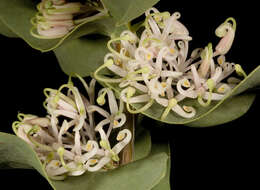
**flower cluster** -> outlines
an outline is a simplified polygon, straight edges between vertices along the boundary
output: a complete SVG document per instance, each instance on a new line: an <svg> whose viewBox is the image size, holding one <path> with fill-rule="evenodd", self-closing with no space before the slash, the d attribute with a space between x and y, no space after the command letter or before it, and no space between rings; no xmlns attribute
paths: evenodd
<svg viewBox="0 0 260 190"><path fill-rule="evenodd" d="M38 11L35 17L31 18L31 22L33 26L30 31L32 36L42 39L49 39L60 38L64 36L68 33L77 25L89 19L90 20L98 17L104 15L103 10L101 7L103 6L96 2L88 2L84 5L78 2L68 2L65 0L42 0L37 6Z"/></svg>
<svg viewBox="0 0 260 190"><path fill-rule="evenodd" d="M167 12L159 12L156 8L151 8L145 12L146 18L143 23L135 26L139 31L143 29L139 37L136 32L126 31L122 32L119 38L111 39L107 44L110 51L104 58L104 64L95 71L95 78L106 83L116 83L121 90L121 99L126 102L127 108L130 113L137 113L142 112L150 108L155 102L166 108L162 114L160 119L164 120L171 110L181 117L187 118L191 118L195 116L196 112L195 108L185 105L180 106L180 102L187 98L196 99L201 106L209 106L212 100L221 100L242 80L229 75L235 71L241 76L246 76L240 65L225 61L225 55L230 49L234 39L236 27L236 22L233 18L229 18L216 29L216 35L221 38L214 52L211 42L204 49L200 48L194 49L188 59L188 49L191 38L187 29L179 20L181 14L176 12L171 15ZM116 76L115 78L109 78L98 74L103 69L108 69L113 72ZM135 110L130 107L135 103L144 103L143 107Z"/></svg>
<svg viewBox="0 0 260 190"><path fill-rule="evenodd" d="M126 123L126 117L123 111L123 102L118 103L112 91L108 88L104 88L99 91L97 100L95 98L95 80L91 81L89 86L82 78L78 76L84 85L86 91L87 97L83 96L70 80L68 84L64 84L58 90L46 88L44 92L47 98L44 105L48 113L47 117L39 117L32 115L18 114L19 121L13 122L13 129L15 134L31 145L36 152L42 162L49 177L56 180L62 180L67 176L76 176L81 175L86 171L93 172L103 170L107 170L115 168L119 165L119 154L126 145L131 141L132 137L130 130L126 129L119 130ZM103 105L109 107L109 112L102 108ZM95 105L96 100L99 105ZM63 93L64 89L68 92ZM107 106L105 104L108 99Z"/></svg>

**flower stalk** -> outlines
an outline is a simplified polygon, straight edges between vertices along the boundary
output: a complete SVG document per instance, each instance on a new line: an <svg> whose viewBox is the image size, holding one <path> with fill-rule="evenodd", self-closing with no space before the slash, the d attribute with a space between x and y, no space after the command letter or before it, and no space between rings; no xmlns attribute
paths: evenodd
<svg viewBox="0 0 260 190"><path fill-rule="evenodd" d="M134 140L135 132L136 116L128 112L126 112L127 121L126 122L123 128L129 130L131 132L133 137L132 138L130 142L125 147L122 151L119 156L120 158L120 165L125 165L134 161L134 146L135 138Z"/></svg>

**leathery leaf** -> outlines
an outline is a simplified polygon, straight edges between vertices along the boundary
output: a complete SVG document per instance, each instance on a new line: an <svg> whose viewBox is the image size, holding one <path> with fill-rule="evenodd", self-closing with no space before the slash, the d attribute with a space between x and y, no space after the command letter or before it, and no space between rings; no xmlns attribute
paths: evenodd
<svg viewBox="0 0 260 190"><path fill-rule="evenodd" d="M69 177L63 181L54 181L49 179L40 162L36 154L29 145L18 137L13 135L0 132L0 166L15 166L28 168L32 167L38 171L49 183L54 190L71 190L75 189L80 190L91 189L95 190L104 189L111 190L116 188L123 189L132 189L134 188L139 190L151 189L160 182L161 179L165 177L167 168L168 155L162 151L157 151L159 152L147 156L147 150L145 154L137 153L135 154L139 155L139 160L135 161L131 163L108 172L100 172L92 173L88 172L81 176L75 177ZM150 140L149 133L140 132L137 137L137 146L145 146L145 147L136 149L137 151L141 151L146 147L149 149L150 143L139 142L143 140L138 139L140 137L145 141Z"/></svg>
<svg viewBox="0 0 260 190"><path fill-rule="evenodd" d="M155 102L149 109L141 113L153 119L163 122L171 124L182 124L187 125L193 127L204 127L213 126L225 123L231 121L240 117L248 111L253 102L255 98L255 93L247 93L246 91L260 85L260 66L259 66L254 70L243 80L224 98L220 101L213 101L208 107L204 107L200 106L196 99L185 99L178 104L182 105L191 106L196 109L196 115L192 118L187 119L177 115L172 110L164 120L160 119L163 112L164 112L165 108ZM121 90L117 85L105 84L112 88L119 94ZM131 105L137 109L143 106L143 104L133 104Z"/></svg>

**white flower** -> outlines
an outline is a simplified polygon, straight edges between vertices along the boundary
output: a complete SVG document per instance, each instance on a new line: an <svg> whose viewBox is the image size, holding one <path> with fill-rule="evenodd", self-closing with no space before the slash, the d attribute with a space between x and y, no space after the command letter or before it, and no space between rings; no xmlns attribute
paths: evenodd
<svg viewBox="0 0 260 190"><path fill-rule="evenodd" d="M203 49L199 48L192 51L190 58L188 58L188 49L191 38L187 29L179 20L181 14L177 12L171 15L167 12L159 12L156 8L151 8L144 13L146 17L142 25L139 26L144 27L139 39L136 33L125 31L121 34L119 38L111 39L108 43L108 47L111 52L106 55L104 61L104 65L97 69L94 75L95 79L108 83L117 83L119 88L121 88L121 98L126 104L127 108L130 113L136 113L143 112L151 107L155 102L166 108L162 114L161 119L165 119L171 110L181 117L188 118L194 117L196 113L195 109L186 105L180 106L181 101L186 98L195 99L203 106L209 106L212 100L222 100L240 80L229 76L235 71L241 76L247 77L240 65L236 65L225 61L224 53L225 55L232 45L235 33L236 23L233 18L229 18L220 26L216 29L216 35L222 38L213 53L213 48L211 43ZM106 68L113 72L117 76L113 78L106 78L99 75L99 71ZM130 106L135 103L145 103L141 108L134 110ZM216 64L214 60L219 54ZM236 84L230 81L236 80Z"/></svg>
<svg viewBox="0 0 260 190"><path fill-rule="evenodd" d="M100 106L94 104L95 100L95 80L92 80L88 86L83 79L78 76L82 82L87 93L84 97L70 80L68 84L63 85L57 90L48 88L44 90L46 96L45 107L49 115L43 118L32 115L18 114L19 121L13 122L13 129L16 134L34 148L40 159L43 163L47 173L50 177L56 180L63 180L67 175L72 176L82 175L86 171L94 172L100 170L106 170L114 168L119 165L119 154L126 145L130 142L132 135L128 129L119 130L118 134L116 138L117 144L112 141L110 134L124 125L126 121L126 117L123 111L122 101L118 103L113 93L110 89L104 88L99 91L97 101ZM106 103L106 96L108 100L109 112L101 107ZM98 118L102 120L96 121L94 115L100 115Z"/></svg>
<svg viewBox="0 0 260 190"><path fill-rule="evenodd" d="M87 19L90 18L89 16L82 18L74 18L80 15L89 15L97 12L97 14L90 16L93 18L97 18L102 15L104 15L105 10L101 9L98 4L90 3L92 2L87 2L87 5L82 4L79 2L68 2L65 0L42 0L37 6L38 13L30 20L33 26L30 31L31 35L37 38L44 39L51 39L60 38L64 36L74 29L75 26L83 22Z"/></svg>

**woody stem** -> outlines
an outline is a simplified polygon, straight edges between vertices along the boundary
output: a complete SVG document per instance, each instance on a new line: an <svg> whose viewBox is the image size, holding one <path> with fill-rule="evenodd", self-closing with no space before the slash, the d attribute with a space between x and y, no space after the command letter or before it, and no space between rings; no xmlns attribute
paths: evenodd
<svg viewBox="0 0 260 190"><path fill-rule="evenodd" d="M123 129L127 129L131 131L132 135L132 138L130 142L125 147L122 151L119 156L120 158L120 165L124 165L129 163L133 161L134 157L134 151L135 133L135 124L136 120L135 119L135 115L130 113L126 110L125 111L126 117L127 119L125 124L123 128Z"/></svg>

